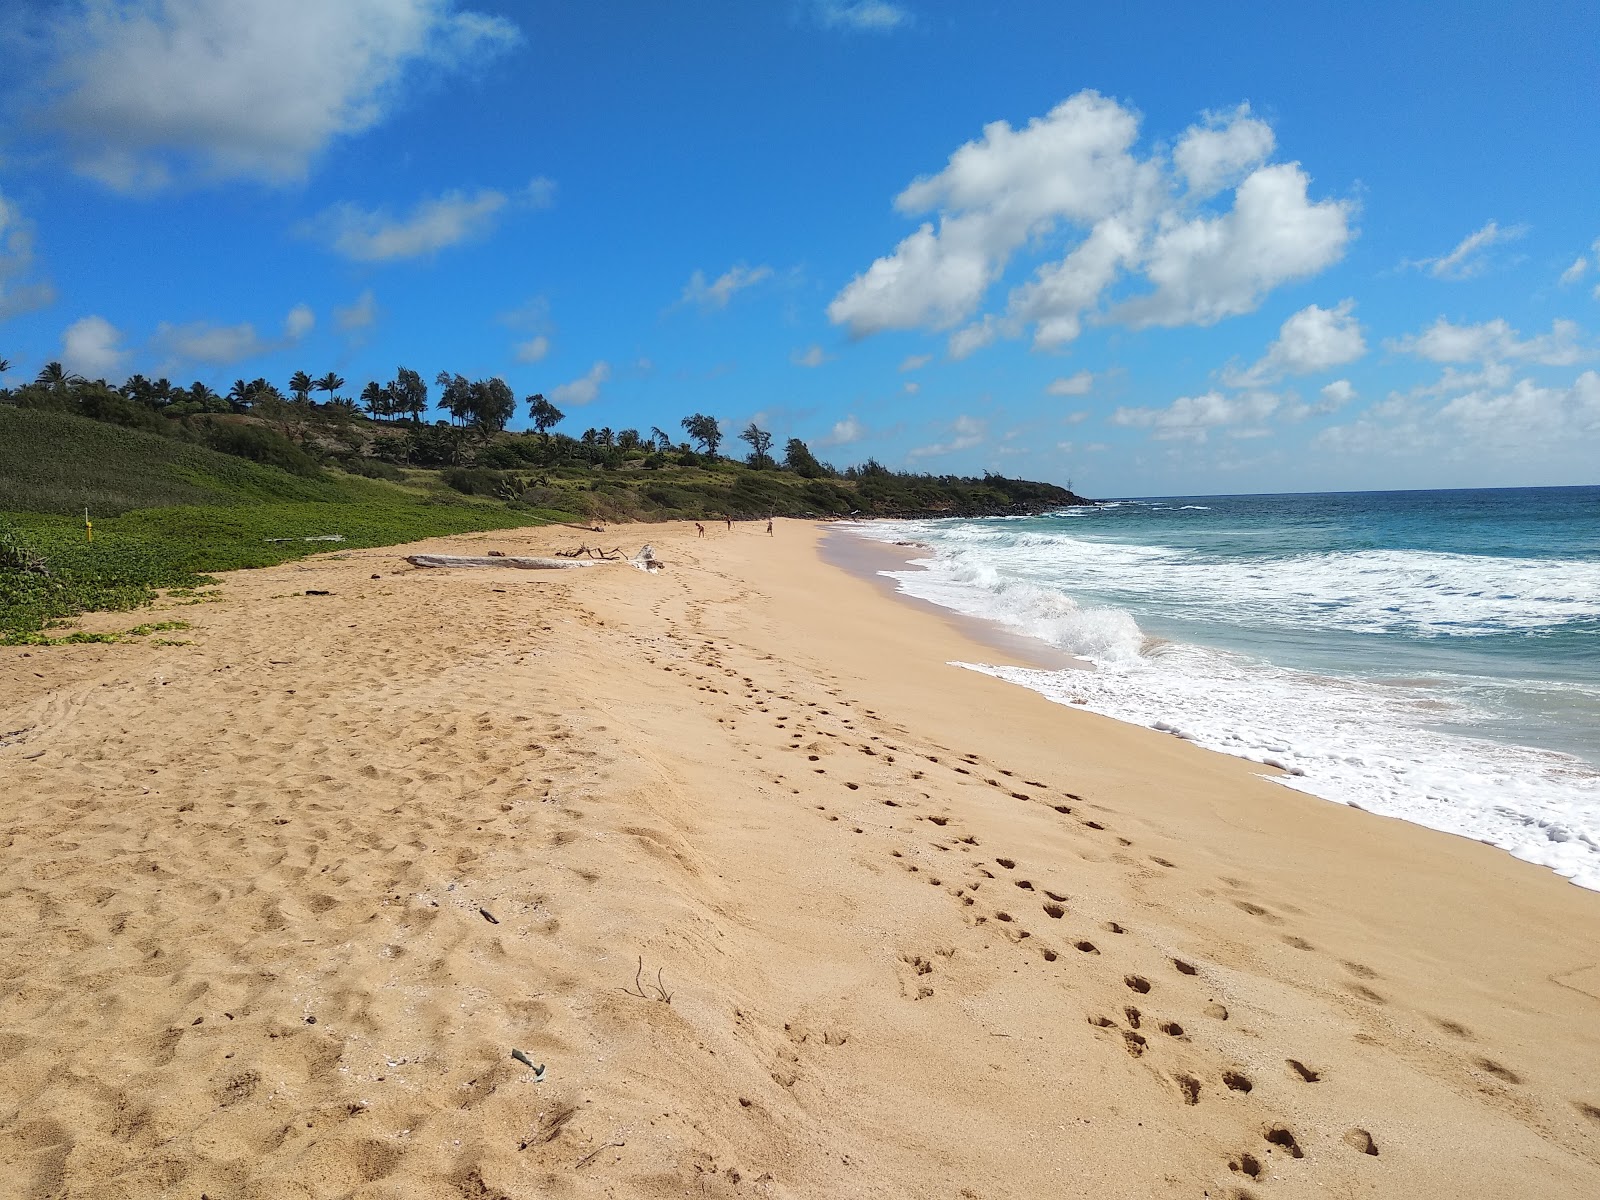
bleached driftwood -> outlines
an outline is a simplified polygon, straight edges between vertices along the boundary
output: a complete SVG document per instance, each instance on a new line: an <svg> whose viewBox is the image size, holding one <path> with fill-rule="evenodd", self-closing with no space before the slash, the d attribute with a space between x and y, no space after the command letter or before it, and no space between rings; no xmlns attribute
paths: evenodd
<svg viewBox="0 0 1600 1200"><path fill-rule="evenodd" d="M420 554L406 557L406 561L417 567L435 568L450 567L507 567L523 569L571 569L600 566L604 563L599 560L573 560L544 557L491 557L443 555L439 554Z"/></svg>
<svg viewBox="0 0 1600 1200"><path fill-rule="evenodd" d="M604 566L611 562L625 561L630 565L647 572L664 568L664 564L656 558L652 547L647 544L634 557L624 560L619 556L607 559L577 559L542 557L489 556L462 556L438 554L423 554L407 556L406 561L417 567L431 568L454 567L505 567L536 570L560 570Z"/></svg>

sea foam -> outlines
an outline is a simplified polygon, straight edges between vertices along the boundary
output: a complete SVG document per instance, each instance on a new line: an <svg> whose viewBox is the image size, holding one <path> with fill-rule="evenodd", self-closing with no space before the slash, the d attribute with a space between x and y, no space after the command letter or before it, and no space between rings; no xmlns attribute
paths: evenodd
<svg viewBox="0 0 1600 1200"><path fill-rule="evenodd" d="M958 664L1035 690L1050 699L1173 734L1202 746L1283 770L1271 779L1309 794L1492 844L1600 891L1600 771L1568 754L1474 736L1491 718L1471 680L1357 678L1288 668L1228 649L1148 636L1128 609L1116 603L1079 603L1057 580L1069 579L1090 594L1146 601L1158 591L1164 613L1219 624L1366 635L1463 636L1538 630L1559 622L1600 618L1600 566L1586 561L1469 561L1461 555L1385 550L1206 560L1181 548L1075 539L1068 521L1040 531L1018 522L916 522L856 527L870 538L930 542L935 550L904 571L885 572L907 593L966 615L987 619L1086 659L1096 670L1045 671L971 663Z"/></svg>

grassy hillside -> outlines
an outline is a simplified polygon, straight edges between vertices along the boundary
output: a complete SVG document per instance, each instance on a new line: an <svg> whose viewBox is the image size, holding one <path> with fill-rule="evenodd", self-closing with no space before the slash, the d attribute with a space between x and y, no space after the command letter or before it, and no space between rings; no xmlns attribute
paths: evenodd
<svg viewBox="0 0 1600 1200"><path fill-rule="evenodd" d="M97 423L75 415L0 408L0 643L33 640L50 621L84 611L133 609L151 602L157 589L196 587L213 572L270 565L335 548L326 542L272 541L341 534L343 549L390 545L432 536L572 519L571 514L479 500L442 488L409 487L318 470L310 479L155 435ZM92 544L86 537L81 513L87 503L94 521Z"/></svg>
<svg viewBox="0 0 1600 1200"><path fill-rule="evenodd" d="M86 506L95 517L154 507L268 502L341 501L347 494L327 477L302 477L169 437L90 420L70 413L0 406L0 512L81 513Z"/></svg>
<svg viewBox="0 0 1600 1200"><path fill-rule="evenodd" d="M560 520L758 519L770 516L982 516L1039 512L1087 501L1058 486L991 475L975 478L897 474L872 461L840 472L815 461L802 443L792 442L788 470L769 457L755 466L637 436L613 440L610 431L589 431L580 439L417 424L374 423L353 415L307 408L303 425L238 414L161 415L103 385L80 383L62 392L34 387L1 394L0 455L0 642L37 639L51 621L83 611L131 609L150 602L158 589L195 587L213 572L268 565L331 548L303 538L339 535L345 548L391 545L426 537ZM85 538L84 509L94 521L94 542Z"/></svg>

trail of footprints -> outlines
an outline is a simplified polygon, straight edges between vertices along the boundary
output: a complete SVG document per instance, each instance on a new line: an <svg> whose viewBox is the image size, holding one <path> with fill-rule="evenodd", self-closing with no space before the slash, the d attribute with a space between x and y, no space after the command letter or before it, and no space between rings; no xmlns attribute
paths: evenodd
<svg viewBox="0 0 1600 1200"><path fill-rule="evenodd" d="M734 701L735 717L717 719L735 730L741 720L769 721L781 753L797 754L809 774L835 777L858 812L864 779L848 766L858 755L874 792L892 785L894 796L879 796L878 805L907 811L939 832L925 849L956 856L945 870L925 868L899 847L888 854L905 872L949 893L973 929L987 929L1048 963L1077 969L1105 958L1096 936L1124 937L1130 930L1116 919L1100 921L1095 932L1071 927L1072 903L1066 890L1041 882L1011 857L981 858L978 838L961 832L958 818L947 811L920 812L933 796L914 787L933 771L946 771L959 786L984 786L1018 802L1041 804L1075 823L1083 836L1106 835L1118 845L1112 861L1141 869L1177 870L1175 862L1154 854L1138 860L1124 853L1135 845L1083 810L1097 807L1079 795L984 764L977 755L913 750L888 738L910 741L908 729L886 726L878 714L847 699L837 686L826 688L827 699L802 699L797 684L785 690L762 687L724 662L716 641L673 631L670 640L689 653L694 666L664 661L662 669L680 674L699 691ZM1121 979L1129 997L1168 1009L1153 1018L1130 1001L1117 1017L1086 1012L1086 1021L1132 1057L1152 1064L1182 1106L1235 1102L1255 1091L1255 1082L1243 1071L1223 1063L1216 1032L1230 1019L1228 1009L1207 991L1200 966L1173 956L1168 981L1128 972ZM1260 1144L1234 1153L1225 1164L1230 1177L1246 1182L1265 1181L1273 1167L1304 1158L1300 1138L1288 1124L1260 1111ZM914 1002L934 998L939 973L935 959L956 953L950 948L931 957L903 953L897 965L901 994ZM1388 1003L1369 983L1377 974L1360 963L1345 962L1344 991L1372 1005ZM1323 1134L1347 1152L1376 1157L1382 1149L1368 1129L1352 1128ZM1283 1078L1296 1087L1322 1083L1324 1072L1297 1057L1283 1057ZM1252 900L1236 895L1231 902L1241 911L1276 929L1286 925L1285 918ZM1486 1058L1475 1058L1471 1066L1506 1085L1523 1082L1513 1070ZM818 814L858 836L868 833L858 818L816 803ZM1062 921L1065 934L1060 940L1034 935L1029 914L1040 914L1048 929ZM1457 1038L1470 1039L1470 1030L1437 1016L1433 1023ZM1600 1123L1600 1106L1574 1100L1573 1106L1589 1119ZM1313 952L1313 944L1286 932L1280 939L1295 950ZM780 770L767 778L793 795L802 794ZM1248 888L1244 880L1222 879L1235 892ZM1232 1194L1239 1200L1253 1196L1241 1186ZM882 779L886 767L897 780Z"/></svg>

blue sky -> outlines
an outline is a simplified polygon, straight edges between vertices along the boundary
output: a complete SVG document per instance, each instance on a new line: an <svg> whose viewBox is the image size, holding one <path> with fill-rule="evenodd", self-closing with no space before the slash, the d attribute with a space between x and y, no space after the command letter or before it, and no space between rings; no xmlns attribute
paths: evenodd
<svg viewBox="0 0 1600 1200"><path fill-rule="evenodd" d="M1064 482L1096 495L1597 482L1600 442L1600 8L1591 3L1459 4L1192 4L778 0L530 5L474 0L79 0L27 4L0 41L0 354L24 377L52 359L115 381L134 371L211 382L338 370L354 391L400 366L504 377L521 396L543 391L569 414L564 429L668 427L695 410L807 439L821 458L955 474L989 469Z"/></svg>

